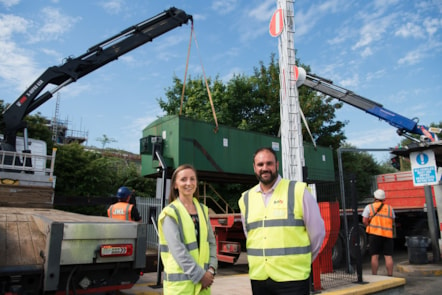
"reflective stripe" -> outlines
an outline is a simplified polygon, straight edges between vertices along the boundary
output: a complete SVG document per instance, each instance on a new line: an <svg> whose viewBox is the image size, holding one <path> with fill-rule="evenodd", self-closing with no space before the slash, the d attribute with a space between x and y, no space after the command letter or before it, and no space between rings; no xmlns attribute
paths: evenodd
<svg viewBox="0 0 442 295"><path fill-rule="evenodd" d="M164 280L167 281L175 282L179 281L183 281L190 280L189 276L183 273L178 273L168 274L164 273Z"/></svg>
<svg viewBox="0 0 442 295"><path fill-rule="evenodd" d="M190 251L198 249L198 243L196 242L192 242L194 243L187 244L185 245L187 250ZM168 245L160 245L160 251L164 253L170 252L169 251Z"/></svg>
<svg viewBox="0 0 442 295"><path fill-rule="evenodd" d="M295 205L294 191L296 182L290 180L288 190L288 196L287 200L288 208L287 217L286 219L272 220L267 220L249 223L248 221L249 205L248 199L249 197L249 191L245 192L244 197L245 213L244 215L246 223L246 231L248 232L253 229L261 227L265 227L270 226L268 227L281 226L304 226L304 221L295 219L294 213Z"/></svg>
<svg viewBox="0 0 442 295"><path fill-rule="evenodd" d="M306 254L310 253L310 246L304 246L302 247L294 247L284 248L262 249L252 249L248 248L247 251L247 255L250 256L276 256L289 255L302 254Z"/></svg>
<svg viewBox="0 0 442 295"><path fill-rule="evenodd" d="M248 229L251 230L261 227L269 227L290 226L303 226L305 225L303 220L295 219L288 219L290 220L284 219L286 220L266 220L248 223Z"/></svg>
<svg viewBox="0 0 442 295"><path fill-rule="evenodd" d="M186 281L191 280L189 276L183 273L176 273L168 274L164 272L164 280L167 281L173 282ZM204 268L206 271L209 267L209 264L207 263L204 264Z"/></svg>
<svg viewBox="0 0 442 295"><path fill-rule="evenodd" d="M374 225L370 225L371 228L376 228L374 229L378 228L376 229L381 229L385 231L393 231L393 230L392 228L388 228L380 226Z"/></svg>
<svg viewBox="0 0 442 295"><path fill-rule="evenodd" d="M366 229L367 233L385 237L389 238L393 238L393 225L394 221L393 214L393 210L391 206L386 203L381 210L377 211L381 204L377 204L375 207L375 203L369 204L370 212L370 221Z"/></svg>
<svg viewBox="0 0 442 295"><path fill-rule="evenodd" d="M179 232L180 234L180 238L183 243L188 251L190 252L191 251L199 248L198 243L197 241L191 243L185 244L184 241L184 230L182 220L179 212L177 208L172 204L169 206L174 210L178 220L178 225L180 228ZM163 252L168 252L168 248L164 250L166 251L160 250ZM202 209L203 209L202 205L201 208Z"/></svg>

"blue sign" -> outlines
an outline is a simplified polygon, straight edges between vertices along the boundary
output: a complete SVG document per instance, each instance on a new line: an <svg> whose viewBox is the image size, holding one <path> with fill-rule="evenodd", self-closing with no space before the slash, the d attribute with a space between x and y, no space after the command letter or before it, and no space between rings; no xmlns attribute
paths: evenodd
<svg viewBox="0 0 442 295"><path fill-rule="evenodd" d="M433 150L427 150L420 152L414 152L410 153L410 158L412 170L413 180L415 186L432 185L438 183L437 176L437 169Z"/></svg>

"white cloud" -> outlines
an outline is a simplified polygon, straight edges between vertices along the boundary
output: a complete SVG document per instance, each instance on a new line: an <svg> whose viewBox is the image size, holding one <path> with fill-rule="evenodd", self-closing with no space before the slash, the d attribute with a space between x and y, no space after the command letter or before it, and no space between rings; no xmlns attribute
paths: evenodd
<svg viewBox="0 0 442 295"><path fill-rule="evenodd" d="M354 77L350 77L340 81L340 84L342 87L355 88L358 86L359 82L359 76L360 75L356 74L352 76Z"/></svg>
<svg viewBox="0 0 442 295"><path fill-rule="evenodd" d="M373 53L370 47L366 47L361 53L362 58L363 57L366 57L372 55L373 55Z"/></svg>
<svg viewBox="0 0 442 295"><path fill-rule="evenodd" d="M249 14L248 15L257 20L261 22L270 22L272 16L275 11L276 8L275 1L271 0L266 0L268 1L265 1L254 9L250 10Z"/></svg>
<svg viewBox="0 0 442 295"><path fill-rule="evenodd" d="M241 75L243 74L243 70L239 67L235 67L231 69L230 70L227 74L222 77L221 76L221 80L225 83L227 83L232 79L234 75Z"/></svg>
<svg viewBox="0 0 442 295"><path fill-rule="evenodd" d="M28 86L37 71L36 72L34 60L32 60L33 54L21 48L20 49L11 37L15 36L19 33L25 34L31 23L23 18L12 15L2 15L0 19L0 77L18 89L22 90Z"/></svg>
<svg viewBox="0 0 442 295"><path fill-rule="evenodd" d="M405 38L409 37L418 38L423 38L424 36L424 32L420 26L410 22L407 22L407 23L399 28L395 33L396 36L404 37Z"/></svg>
<svg viewBox="0 0 442 295"><path fill-rule="evenodd" d="M11 36L17 33L22 33L26 32L27 29L30 23L30 22L25 19L24 18L13 15L0 15L0 40L3 42L7 41L6 42L10 40Z"/></svg>
<svg viewBox="0 0 442 295"><path fill-rule="evenodd" d="M375 72L371 72L367 73L366 78L367 81L370 81L376 79L380 79L385 76L386 72L387 73L386 69L381 69Z"/></svg>
<svg viewBox="0 0 442 295"><path fill-rule="evenodd" d="M232 11L237 7L237 0L217 0L212 2L212 9L216 11L221 14L227 14Z"/></svg>
<svg viewBox="0 0 442 295"><path fill-rule="evenodd" d="M435 34L441 27L442 29L442 19L430 18L426 18L423 23L426 32L431 36Z"/></svg>
<svg viewBox="0 0 442 295"><path fill-rule="evenodd" d="M375 8L379 9L379 11L383 12L388 9L388 7L394 6L395 4L399 3L399 0L375 0L374 3Z"/></svg>
<svg viewBox="0 0 442 295"><path fill-rule="evenodd" d="M44 41L48 41L57 40L73 27L74 24L81 19L78 17L72 17L68 15L64 14L59 10L55 8L50 7L42 8L42 18L44 22L40 29L38 29L36 33L30 34L30 42L33 43Z"/></svg>
<svg viewBox="0 0 442 295"><path fill-rule="evenodd" d="M368 130L363 130L363 132L356 132L348 133L348 142L357 147L372 148L385 148L394 147L402 138L397 135L396 129L391 126L385 122L380 122L385 124L385 128L374 129Z"/></svg>
<svg viewBox="0 0 442 295"><path fill-rule="evenodd" d="M0 0L1 5L2 4L7 8L9 8L16 5L21 1L19 0Z"/></svg>
<svg viewBox="0 0 442 295"><path fill-rule="evenodd" d="M423 58L423 54L422 54L421 50L417 49L416 50L410 51L403 57L398 60L398 64L402 65L404 64L411 65L419 63Z"/></svg>
<svg viewBox="0 0 442 295"><path fill-rule="evenodd" d="M358 42L351 48L355 50L359 48L367 46L377 41L381 40L383 36L391 22L391 17L383 17L385 18L380 18L367 23L361 28L360 33L360 38Z"/></svg>
<svg viewBox="0 0 442 295"><path fill-rule="evenodd" d="M119 13L125 6L124 0L108 0L104 2L101 2L100 4L107 13L112 14L114 15Z"/></svg>

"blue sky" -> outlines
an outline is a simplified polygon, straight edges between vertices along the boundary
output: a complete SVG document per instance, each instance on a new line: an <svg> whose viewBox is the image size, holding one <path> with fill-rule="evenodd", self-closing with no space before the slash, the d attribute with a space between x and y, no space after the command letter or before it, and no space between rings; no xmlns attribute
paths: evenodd
<svg viewBox="0 0 442 295"><path fill-rule="evenodd" d="M268 32L270 19L277 6L277 0L196 0L188 1L106 0L35 0L0 0L0 98L7 103L13 103L23 92L48 67L61 64L66 57L82 55L89 48L133 25L152 17L173 5L194 16L194 26L198 47L192 42L189 73L192 77L202 74L202 64L207 77L218 76L226 82L235 74L251 75L261 60L267 65L272 53L278 55L278 39L270 36ZM296 32L294 37L297 56L304 64L310 65L313 73L332 80L336 84L382 104L386 108L409 118L418 117L423 125L441 121L442 97L442 0L415 1L391 0L363 1L352 0L304 1L299 0L294 3ZM174 74L183 80L191 25L184 25L165 34L60 90L59 119L70 121L70 129L88 132L88 145L102 146L98 139L104 135L116 141L107 146L139 153L139 142L143 128L162 114L156 99L164 98L165 89L171 86ZM393 148L401 139L391 125L346 104L337 114L337 119L349 121L344 130L349 142L359 148ZM36 110L46 117L55 116L56 98L52 98ZM377 160L388 159L388 154L375 153Z"/></svg>

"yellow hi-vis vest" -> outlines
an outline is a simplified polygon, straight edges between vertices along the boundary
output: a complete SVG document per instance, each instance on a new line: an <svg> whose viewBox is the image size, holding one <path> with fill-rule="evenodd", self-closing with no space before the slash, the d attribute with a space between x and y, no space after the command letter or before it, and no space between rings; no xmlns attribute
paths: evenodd
<svg viewBox="0 0 442 295"><path fill-rule="evenodd" d="M194 198L193 202L197 210L199 221L199 234L200 240L198 249L198 243L196 237L194 222L182 203L178 200L176 200L163 209L158 219L159 238L161 257L164 268L163 285L163 291L165 295L170 294L210 294L210 288L201 291L201 283L194 284L188 275L183 272L183 270L169 251L167 242L164 236L162 223L166 216L172 217L178 225L180 233L180 238L190 254L199 266L205 270L209 268L210 254L210 249L208 239L208 207L200 203Z"/></svg>
<svg viewBox="0 0 442 295"><path fill-rule="evenodd" d="M244 193L238 202L241 212L244 217L247 234L247 254L249 266L249 277L253 280L265 280L269 277L273 280L279 282L304 280L309 277L311 270L311 249L309 237L303 219L303 199L306 183L282 179L276 187L266 208L262 199L262 195L256 192L257 186Z"/></svg>
<svg viewBox="0 0 442 295"><path fill-rule="evenodd" d="M372 219L366 228L366 233L381 236L389 238L393 238L393 225L394 221L392 208L389 204L384 204L380 211L375 215L376 212L380 206L381 206L382 202L376 202L369 205L370 210L370 214L369 218Z"/></svg>

